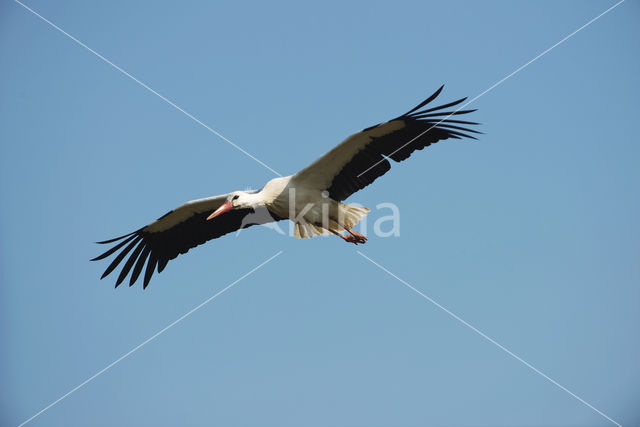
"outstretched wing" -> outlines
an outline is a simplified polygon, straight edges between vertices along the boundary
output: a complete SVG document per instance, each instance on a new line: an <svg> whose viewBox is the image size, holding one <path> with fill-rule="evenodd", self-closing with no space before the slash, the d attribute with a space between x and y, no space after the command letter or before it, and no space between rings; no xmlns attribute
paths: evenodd
<svg viewBox="0 0 640 427"><path fill-rule="evenodd" d="M476 110L465 110L443 111L448 108L462 103L466 98L429 109L422 109L439 95L444 86L442 86L430 97L408 112L387 122L370 127L350 136L337 146L294 176L293 181L322 190L327 190L332 199L341 201L373 182L391 168L388 158L398 162L405 160L415 151L445 139L476 138L469 133L481 133L467 127L478 123L449 118L455 115L467 114Z"/></svg>
<svg viewBox="0 0 640 427"><path fill-rule="evenodd" d="M146 262L143 288L146 288L155 269L160 273L169 261L199 245L234 231L254 225L279 220L267 211L259 215L252 209L233 209L207 222L206 217L227 199L227 194L190 201L171 211L152 223L138 230L123 236L97 243L103 244L118 243L91 261L96 261L117 253L117 255L105 271L101 278L107 277L128 255L128 257L116 281L116 288L123 281L131 270L130 286L138 279ZM249 215L252 221L244 221Z"/></svg>

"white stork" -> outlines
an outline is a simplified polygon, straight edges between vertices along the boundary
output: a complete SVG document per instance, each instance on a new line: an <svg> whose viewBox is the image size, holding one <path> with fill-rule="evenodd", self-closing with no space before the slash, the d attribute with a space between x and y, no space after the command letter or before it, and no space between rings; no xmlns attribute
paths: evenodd
<svg viewBox="0 0 640 427"><path fill-rule="evenodd" d="M91 261L100 260L120 251L101 277L107 276L130 254L117 279L116 287L123 282L128 273L132 271L129 282L130 287L137 280L146 262L143 288L146 288L155 269L160 273L169 261L201 244L229 233L252 225L287 219L295 222L294 235L298 238L309 238L316 235L332 233L351 243L365 243L367 238L351 229L370 212L368 208L341 203L352 194L362 189L390 170L389 158L397 163L408 158L412 152L446 139L475 138L468 133L481 133L460 125L478 125L474 122L450 119L451 116L469 113L476 110L442 111L463 102L466 98L433 108L422 109L440 94L442 86L433 95L408 112L392 120L370 127L352 135L311 164L294 175L272 179L259 191L241 191L190 201L171 211L150 224L126 235L97 243L104 244L119 243Z"/></svg>

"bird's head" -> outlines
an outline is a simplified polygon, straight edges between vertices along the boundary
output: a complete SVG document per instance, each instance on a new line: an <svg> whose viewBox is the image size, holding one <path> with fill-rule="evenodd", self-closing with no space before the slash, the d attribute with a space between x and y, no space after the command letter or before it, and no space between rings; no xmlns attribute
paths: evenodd
<svg viewBox="0 0 640 427"><path fill-rule="evenodd" d="M230 210L235 209L256 208L257 206L256 194L253 192L240 191L236 191L229 194L225 202L221 205L212 213L207 217L208 221Z"/></svg>

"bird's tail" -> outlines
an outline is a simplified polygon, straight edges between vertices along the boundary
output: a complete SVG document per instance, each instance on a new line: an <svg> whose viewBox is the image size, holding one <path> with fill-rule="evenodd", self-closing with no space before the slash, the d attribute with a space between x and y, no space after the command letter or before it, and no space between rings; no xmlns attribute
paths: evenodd
<svg viewBox="0 0 640 427"><path fill-rule="evenodd" d="M339 208L341 218L340 223L350 230L358 224L370 211L370 209L362 206L340 203Z"/></svg>
<svg viewBox="0 0 640 427"><path fill-rule="evenodd" d="M331 233L323 228L313 224L304 222L306 223L296 223L294 226L294 237L299 238L311 238L318 235L323 235Z"/></svg>
<svg viewBox="0 0 640 427"><path fill-rule="evenodd" d="M340 203L338 206L338 220L330 218L328 222L328 226L330 231L318 225L309 223L296 223L294 226L294 236L297 238L311 238L315 236L328 234L332 231L339 233L346 231L345 228L350 230L358 224L370 211L370 209L362 206L353 205Z"/></svg>

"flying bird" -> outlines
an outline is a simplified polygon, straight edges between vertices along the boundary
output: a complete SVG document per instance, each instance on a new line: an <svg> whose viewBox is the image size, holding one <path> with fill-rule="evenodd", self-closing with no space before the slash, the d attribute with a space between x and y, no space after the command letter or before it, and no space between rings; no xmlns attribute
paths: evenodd
<svg viewBox="0 0 640 427"><path fill-rule="evenodd" d="M129 286L133 285L145 268L143 288L146 288L155 270L161 273L169 261L197 246L234 231L254 225L288 219L294 222L294 235L298 238L310 238L317 235L334 234L349 243L362 244L368 241L366 237L354 231L353 227L369 212L369 208L343 203L349 196L372 183L392 168L388 159L398 162L405 160L414 152L442 140L468 138L477 139L472 135L481 133L468 127L479 123L452 119L452 116L470 113L476 110L444 111L463 102L466 98L435 107L424 109L442 92L443 86L427 99L406 113L391 120L365 129L350 136L334 148L294 175L272 179L261 190L249 191L236 191L226 194L189 201L164 215L157 220L131 233L98 243L115 245L91 261L96 261L117 254L100 278L106 277L127 257L116 281L116 287L122 283L130 272Z"/></svg>

